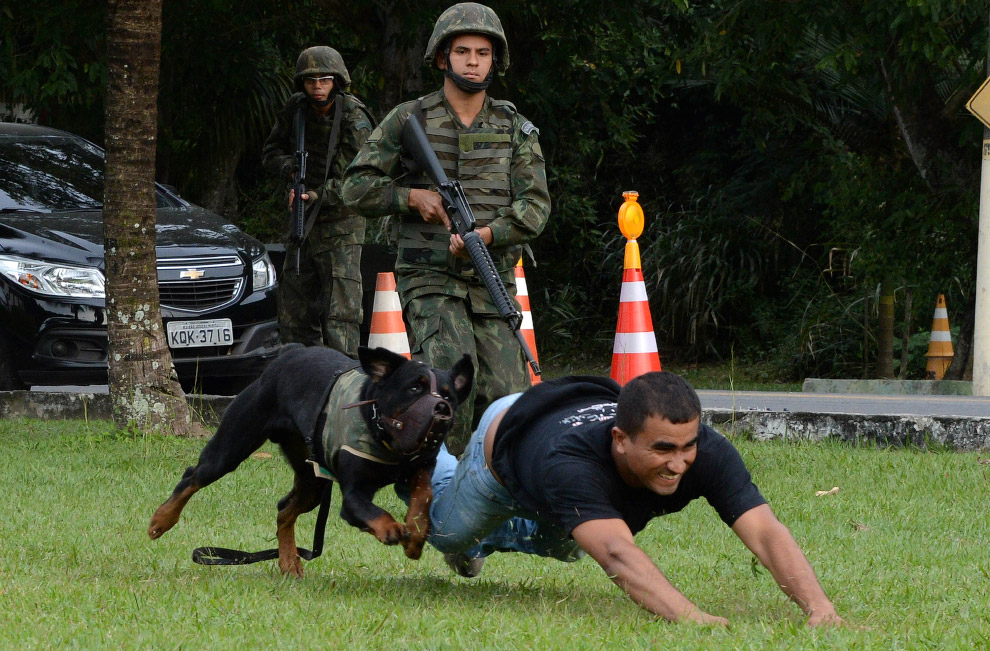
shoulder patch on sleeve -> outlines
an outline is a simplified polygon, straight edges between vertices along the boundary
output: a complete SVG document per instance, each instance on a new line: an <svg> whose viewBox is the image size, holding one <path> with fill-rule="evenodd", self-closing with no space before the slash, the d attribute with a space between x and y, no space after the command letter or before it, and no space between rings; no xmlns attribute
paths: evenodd
<svg viewBox="0 0 990 651"><path fill-rule="evenodd" d="M521 127L521 131L528 136L535 132L539 137L539 129L534 125L532 121L527 120Z"/></svg>

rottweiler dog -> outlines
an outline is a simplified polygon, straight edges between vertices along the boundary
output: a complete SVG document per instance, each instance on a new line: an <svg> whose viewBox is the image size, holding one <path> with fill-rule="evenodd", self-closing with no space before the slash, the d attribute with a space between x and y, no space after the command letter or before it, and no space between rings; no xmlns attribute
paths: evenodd
<svg viewBox="0 0 990 651"><path fill-rule="evenodd" d="M278 563L282 572L301 577L303 573L293 530L298 516L314 509L320 502L327 480L339 482L342 496L341 517L350 524L372 534L385 545L401 544L407 557L418 560L429 530L429 507L432 499L431 478L439 448L451 428L454 410L467 398L473 384L474 366L467 354L449 370L438 370L382 348L359 348L359 362L331 349L290 345L262 374L230 403L215 434L206 444L195 466L188 467L168 500L153 514L147 534L156 540L176 524L185 505L196 492L229 473L268 440L278 445L294 472L294 487L278 504L277 523ZM389 484L404 484L411 496L404 524L372 502L375 492Z"/></svg>

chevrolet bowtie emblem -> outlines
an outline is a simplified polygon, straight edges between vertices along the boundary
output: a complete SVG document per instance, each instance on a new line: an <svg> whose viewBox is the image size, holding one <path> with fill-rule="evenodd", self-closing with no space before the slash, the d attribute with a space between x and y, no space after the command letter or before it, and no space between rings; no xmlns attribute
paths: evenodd
<svg viewBox="0 0 990 651"><path fill-rule="evenodd" d="M205 272L194 268L190 268L186 270L179 273L179 277L183 279L187 279L194 280L201 278L205 275Z"/></svg>

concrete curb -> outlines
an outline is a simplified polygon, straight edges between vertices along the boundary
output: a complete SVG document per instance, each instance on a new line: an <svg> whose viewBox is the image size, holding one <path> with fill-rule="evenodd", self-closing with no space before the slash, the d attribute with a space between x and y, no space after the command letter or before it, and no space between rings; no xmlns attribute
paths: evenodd
<svg viewBox="0 0 990 651"><path fill-rule="evenodd" d="M783 411L737 411L730 409L704 409L702 417L703 422L729 435L747 435L758 441L779 440L801 440L818 441L829 439L883 446L939 446L958 451L990 450L990 418L978 418L888 415L839 414ZM0 393L0 418L31 418L45 420L89 419L106 420L110 418L109 394L13 391ZM234 397L191 394L188 399L194 411L207 426L215 427Z"/></svg>
<svg viewBox="0 0 990 651"><path fill-rule="evenodd" d="M0 418L8 419L17 418L29 418L45 420L109 420L111 416L110 394L99 393L40 392L34 391L0 391ZM198 395L188 395L187 399L195 415L207 426L215 427L233 398L228 396Z"/></svg>
<svg viewBox="0 0 990 651"><path fill-rule="evenodd" d="M710 409L703 412L702 421L725 434L748 434L755 440L800 440L819 441L827 439L837 439L844 442L865 443L886 447L891 446L943 447L957 451L990 450L990 418L972 418L932 416L876 415L812 413L808 412L736 411L729 409Z"/></svg>

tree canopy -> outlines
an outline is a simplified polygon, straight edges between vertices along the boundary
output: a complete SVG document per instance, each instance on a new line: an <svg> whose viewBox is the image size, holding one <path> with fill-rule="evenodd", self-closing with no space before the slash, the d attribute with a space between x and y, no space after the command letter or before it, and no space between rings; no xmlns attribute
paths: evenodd
<svg viewBox="0 0 990 651"><path fill-rule="evenodd" d="M540 128L554 206L549 228L534 246L538 267L527 269L542 355L569 349L608 351L617 312L622 243L615 219L623 190L638 190L648 226L640 240L656 333L664 355L769 357L792 375L869 373L875 353L876 305L880 282L890 282L895 296L914 295L912 314L898 313L897 332L925 330L937 293L946 293L952 323L965 324L973 300L981 128L963 104L985 78L988 3L951 0L897 3L875 0L825 3L701 0L508 0L488 3L499 13L508 36L512 65L490 93L510 100ZM175 0L165 3L159 105L159 179L176 185L191 199L219 210L264 237L272 237L279 213L272 182L262 176L257 157L273 116L290 91L292 66L299 51L313 44L330 44L343 54L354 80L352 88L380 117L395 104L436 87L441 77L422 65L422 53L434 20L449 2L295 0L276 4L254 0ZM105 67L104 5L71 0L25 3L0 2L0 102L27 105L43 122L100 140ZM917 336L912 342L911 374L920 375L924 348Z"/></svg>

